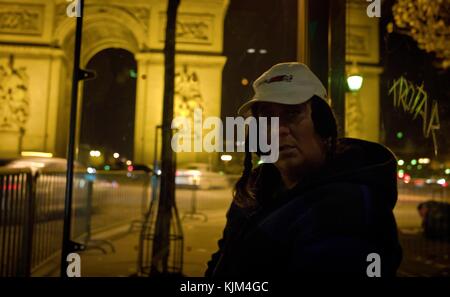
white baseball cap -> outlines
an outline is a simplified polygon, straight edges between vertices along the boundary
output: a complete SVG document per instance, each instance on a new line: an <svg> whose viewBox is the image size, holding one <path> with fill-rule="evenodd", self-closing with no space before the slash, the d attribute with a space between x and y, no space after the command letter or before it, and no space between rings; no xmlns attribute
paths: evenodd
<svg viewBox="0 0 450 297"><path fill-rule="evenodd" d="M292 105L304 103L310 99L315 95L323 99L329 104L327 97L326 89L314 73L304 64L296 62L289 62L287 63L280 63L273 66L267 71L262 74L253 84L253 89L255 93L252 99L242 105L238 111L238 115L247 115L252 105L258 102L268 102Z"/></svg>

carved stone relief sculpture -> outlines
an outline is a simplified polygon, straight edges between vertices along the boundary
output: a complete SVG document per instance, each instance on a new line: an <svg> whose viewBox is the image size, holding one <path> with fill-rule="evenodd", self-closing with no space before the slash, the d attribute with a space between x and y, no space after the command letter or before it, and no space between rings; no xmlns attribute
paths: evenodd
<svg viewBox="0 0 450 297"><path fill-rule="evenodd" d="M214 19L212 15L192 14L185 14L181 13L177 18L176 31L176 36L177 42L181 43L212 44L213 32L213 21ZM164 26L161 27L159 34L159 38L160 42L164 42ZM163 24L165 23L165 14L160 13L160 23Z"/></svg>
<svg viewBox="0 0 450 297"><path fill-rule="evenodd" d="M43 26L43 19L44 5L31 5L33 4L22 5L14 4L4 4L0 5L0 33L5 34L17 34L38 35L42 34Z"/></svg>
<svg viewBox="0 0 450 297"><path fill-rule="evenodd" d="M352 93L346 97L346 116L345 114L346 121L345 125L346 125L345 129L347 137L361 137L361 135L364 130L363 123L363 119L364 115L362 109L359 94L354 94Z"/></svg>
<svg viewBox="0 0 450 297"><path fill-rule="evenodd" d="M0 65L0 131L19 131L23 130L29 117L30 109L28 87L29 79L25 67L16 68L14 65L14 56L10 55L9 62L5 65Z"/></svg>
<svg viewBox="0 0 450 297"><path fill-rule="evenodd" d="M204 106L203 98L201 94L200 87L200 83L199 79L198 74L194 71L189 70L187 65L182 66L182 71L177 71L175 75L175 92L174 117L185 117L190 121L194 120L203 121L194 116L195 110L198 109L203 110ZM191 135L191 137L201 137L198 135Z"/></svg>

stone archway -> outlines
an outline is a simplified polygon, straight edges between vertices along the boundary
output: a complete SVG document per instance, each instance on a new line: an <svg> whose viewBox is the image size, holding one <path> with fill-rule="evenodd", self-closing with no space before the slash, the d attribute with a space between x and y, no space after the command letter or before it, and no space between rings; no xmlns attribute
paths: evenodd
<svg viewBox="0 0 450 297"><path fill-rule="evenodd" d="M97 76L95 80L85 82L82 95L82 108L80 126L79 162L95 166L91 161L103 160L106 164L111 165L117 163L112 154L118 153L127 160L133 160L136 93L136 61L132 53L123 49L109 48L101 51L89 60L87 68L97 71ZM103 157L90 160L89 150L102 150Z"/></svg>
<svg viewBox="0 0 450 297"><path fill-rule="evenodd" d="M145 30L139 20L125 10L112 6L87 5L85 9L85 14L83 26L82 53L81 51L80 64L81 68L85 68L90 60L97 54L106 49L123 49L135 55L145 48ZM58 122L67 125L70 116L69 106L71 87L72 64L68 61L73 61L73 53L75 38L75 22L71 19L67 18L55 29L56 44L64 50L68 63L65 64L66 71L65 84L65 95L64 110L59 116ZM79 144L81 123L83 106L82 92L79 92L76 143ZM66 147L67 133L60 133L57 137L58 147L62 148ZM80 90L84 90L84 83L81 81Z"/></svg>

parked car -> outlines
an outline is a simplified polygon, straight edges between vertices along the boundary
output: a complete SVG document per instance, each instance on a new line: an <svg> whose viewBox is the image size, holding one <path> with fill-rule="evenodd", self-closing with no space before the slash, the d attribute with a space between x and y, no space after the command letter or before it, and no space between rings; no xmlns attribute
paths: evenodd
<svg viewBox="0 0 450 297"><path fill-rule="evenodd" d="M190 163L183 166L176 170L175 182L178 187L186 187L204 189L221 188L226 188L229 184L227 177L222 173L211 171L208 164L202 163Z"/></svg>
<svg viewBox="0 0 450 297"><path fill-rule="evenodd" d="M441 202L429 200L430 201L423 202L418 205L418 212L422 219L422 225L424 232L425 237L429 239L435 240L450 241L450 204L446 202Z"/></svg>

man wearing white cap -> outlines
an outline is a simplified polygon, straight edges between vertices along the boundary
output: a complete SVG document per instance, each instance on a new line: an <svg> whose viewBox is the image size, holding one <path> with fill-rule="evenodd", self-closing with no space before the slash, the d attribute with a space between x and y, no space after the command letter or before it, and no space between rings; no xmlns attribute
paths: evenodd
<svg viewBox="0 0 450 297"><path fill-rule="evenodd" d="M254 97L240 107L238 114L259 117L279 117L279 127L271 127L279 130L279 157L275 163L265 163L253 168L252 153L247 148L244 164L244 172L235 186L233 200L227 214L227 223L217 252L212 255L205 275L211 277L270 277L303 275L344 274L356 276L395 276L401 260L401 248L398 241L396 223L392 212L397 199L396 160L392 152L380 144L349 138L338 139L336 122L327 97L326 90L318 78L303 64L294 62L277 64L264 73L253 83Z"/></svg>

